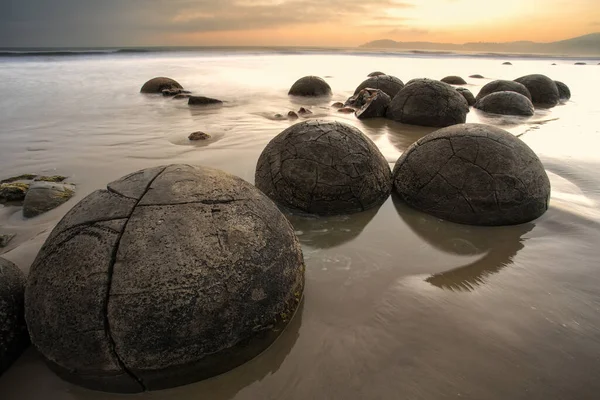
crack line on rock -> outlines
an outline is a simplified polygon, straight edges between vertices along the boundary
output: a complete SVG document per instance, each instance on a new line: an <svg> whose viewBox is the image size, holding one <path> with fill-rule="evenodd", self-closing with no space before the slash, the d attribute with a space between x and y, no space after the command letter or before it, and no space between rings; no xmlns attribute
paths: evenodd
<svg viewBox="0 0 600 400"><path fill-rule="evenodd" d="M107 185L107 190L108 192L124 198L137 201L139 200L138 198L127 196L114 189L109 186L111 185Z"/></svg>
<svg viewBox="0 0 600 400"><path fill-rule="evenodd" d="M140 204L136 207L147 207L170 206L174 206L194 204L215 205L219 205L228 204L250 200L251 199L242 199L218 200L199 200L184 202L176 203L172 203Z"/></svg>

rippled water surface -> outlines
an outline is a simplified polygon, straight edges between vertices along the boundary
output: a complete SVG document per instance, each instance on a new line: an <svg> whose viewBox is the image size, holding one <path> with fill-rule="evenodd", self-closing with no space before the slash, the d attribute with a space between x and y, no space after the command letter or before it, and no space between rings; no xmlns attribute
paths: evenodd
<svg viewBox="0 0 600 400"><path fill-rule="evenodd" d="M599 65L574 66L572 60L510 59L514 66L502 66L504 59L460 56L419 56L200 52L74 57L0 58L0 178L28 172L67 175L78 187L76 198L55 210L31 220L22 219L19 207L0 207L0 232L18 235L1 253L27 271L50 230L75 202L108 182L137 169L178 162L218 167L252 182L257 158L268 141L293 122L272 120L274 114L309 106L315 117L348 122L363 130L379 147L391 165L411 143L434 129L408 126L384 120L359 121L352 115L340 115L325 102L293 102L286 91L297 78L311 74L325 77L334 90L332 101L344 101L371 70L380 70L406 80L419 77L463 76L474 95L490 79L513 79L529 73L542 73L571 86L572 100L551 110L538 110L533 118L491 117L472 109L467 121L495 124L519 136L538 153L548 172L553 187L550 210L539 220L520 226L488 228L454 225L414 211L391 198L377 210L349 216L316 219L291 217L303 247L307 268L305 299L301 309L283 335L262 355L229 373L188 387L130 397L142 399L503 399L597 399L600 392L600 188ZM79 389L54 377L31 348L0 380L0 399L109 400L125 397ZM171 76L195 93L227 101L220 109L191 109L186 102L138 93L142 83L155 76ZM186 136L199 129L214 136L208 143L190 144ZM489 79L465 78L480 73Z"/></svg>

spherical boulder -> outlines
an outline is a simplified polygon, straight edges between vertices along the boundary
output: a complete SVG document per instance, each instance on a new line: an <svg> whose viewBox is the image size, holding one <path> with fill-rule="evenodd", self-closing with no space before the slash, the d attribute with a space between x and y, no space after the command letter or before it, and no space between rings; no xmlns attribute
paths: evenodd
<svg viewBox="0 0 600 400"><path fill-rule="evenodd" d="M537 106L544 107L553 107L557 105L559 101L559 94L557 86L553 80L544 75L538 74L532 74L515 79L515 81L524 85L530 91L532 103Z"/></svg>
<svg viewBox="0 0 600 400"><path fill-rule="evenodd" d="M371 90L370 96L365 103L361 108L357 110L355 114L358 119L365 119L372 118L385 117L386 112L391 100L390 96L380 90ZM367 91L371 89L365 89L362 91Z"/></svg>
<svg viewBox="0 0 600 400"><path fill-rule="evenodd" d="M554 81L557 87L559 94L559 99L562 100L569 100L571 97L571 93L569 87L564 83L560 81Z"/></svg>
<svg viewBox="0 0 600 400"><path fill-rule="evenodd" d="M475 104L476 100L474 96L470 90L462 87L456 88L456 90L464 97L467 102L469 106L471 106Z"/></svg>
<svg viewBox="0 0 600 400"><path fill-rule="evenodd" d="M387 162L374 143L358 129L344 123L312 120L294 125L280 133L266 147L259 158L255 176L255 185L275 201L285 207L319 215L347 214L366 210L379 205L387 199L391 190L391 173Z"/></svg>
<svg viewBox="0 0 600 400"><path fill-rule="evenodd" d="M29 337L24 317L24 302L25 276L17 266L4 258L0 258L0 370L0 375L7 370L29 345Z"/></svg>
<svg viewBox="0 0 600 400"><path fill-rule="evenodd" d="M476 102L475 107L476 108L489 113L507 115L530 116L534 115L534 106L528 98L518 93L509 91L501 91L492 93L482 98Z"/></svg>
<svg viewBox="0 0 600 400"><path fill-rule="evenodd" d="M141 89L141 93L161 94L163 90L167 90L184 89L179 83L172 79L164 77L157 77L150 80L143 85Z"/></svg>
<svg viewBox="0 0 600 400"><path fill-rule="evenodd" d="M442 77L441 82L447 83L453 85L463 85L467 83L462 77L456 76L447 76L443 78Z"/></svg>
<svg viewBox="0 0 600 400"><path fill-rule="evenodd" d="M510 91L522 94L530 100L531 100L531 95L528 89L523 85L519 83L514 81L504 80L495 80L488 83L482 87L476 97L476 101L477 101L490 94L495 92L506 91Z"/></svg>
<svg viewBox="0 0 600 400"><path fill-rule="evenodd" d="M68 381L93 389L113 392L130 393L167 388L198 381L227 371L251 359L272 343L293 315L301 299L304 282L303 256L292 227L274 203L253 186L239 178L214 169L184 165L169 165L138 171L109 184L106 189L94 192L77 204L55 227L32 265L25 293L25 315L32 342L55 372Z"/></svg>
<svg viewBox="0 0 600 400"><path fill-rule="evenodd" d="M408 124L437 127L443 127L465 122L469 107L465 98L453 87L443 82L427 79L417 79L410 83L392 99L387 111L386 118Z"/></svg>
<svg viewBox="0 0 600 400"><path fill-rule="evenodd" d="M368 73L368 77L373 77L382 75L386 75L386 74L380 71L375 71L373 72L369 74Z"/></svg>
<svg viewBox="0 0 600 400"><path fill-rule="evenodd" d="M296 81L291 88L288 93L288 95L310 97L331 96L332 92L331 88L327 82L321 78L316 76L306 76Z"/></svg>
<svg viewBox="0 0 600 400"><path fill-rule="evenodd" d="M550 196L550 182L542 164L536 155L524 142L500 128L479 124L461 124L439 130L424 137L412 145L398 160L394 169L394 190L405 203L412 207L440 218L459 223L475 225L510 225L524 223L538 218L547 210Z"/></svg>
<svg viewBox="0 0 600 400"><path fill-rule="evenodd" d="M392 98L404 87L404 83L399 79L393 76L387 75L381 75L372 77L362 82L355 90L354 95L358 94L362 90L367 88L378 89L382 91Z"/></svg>

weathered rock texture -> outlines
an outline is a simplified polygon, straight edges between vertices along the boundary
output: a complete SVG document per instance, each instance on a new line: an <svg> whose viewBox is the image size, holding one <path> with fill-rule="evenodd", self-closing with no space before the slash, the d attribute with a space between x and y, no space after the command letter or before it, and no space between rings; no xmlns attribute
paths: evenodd
<svg viewBox="0 0 600 400"><path fill-rule="evenodd" d="M332 92L331 88L327 82L321 78L316 76L307 76L302 78L295 82L289 91L288 95L309 97L330 96Z"/></svg>
<svg viewBox="0 0 600 400"><path fill-rule="evenodd" d="M393 120L408 124L437 127L443 127L465 122L469 107L465 98L453 87L443 82L427 79L417 79L408 84L397 96L393 98L387 110L386 117Z"/></svg>
<svg viewBox="0 0 600 400"><path fill-rule="evenodd" d="M29 337L24 317L24 301L25 279L24 275L16 265L6 259L0 258L0 375L5 372L29 345Z"/></svg>
<svg viewBox="0 0 600 400"><path fill-rule="evenodd" d="M554 81L557 87L559 94L559 99L562 100L569 100L571 97L571 93L569 87L564 83L560 81Z"/></svg>
<svg viewBox="0 0 600 400"><path fill-rule="evenodd" d="M467 83L462 77L456 76L448 76L443 78L442 77L441 82L442 82L454 85L463 85Z"/></svg>
<svg viewBox="0 0 600 400"><path fill-rule="evenodd" d="M471 91L465 88L460 87L455 89L464 97L470 107L476 103L476 100L474 96Z"/></svg>
<svg viewBox="0 0 600 400"><path fill-rule="evenodd" d="M21 202L24 200L30 185L29 183L15 182L5 183L0 184L0 203L9 202Z"/></svg>
<svg viewBox="0 0 600 400"><path fill-rule="evenodd" d="M166 388L198 381L227 371L251 359L272 343L295 312L303 292L304 266L300 248L291 226L274 204L254 187L241 179L213 169L183 165L172 165L138 171L108 185L107 190L96 191L77 204L56 226L32 265L25 295L25 315L33 343L55 371L66 380L92 389L127 393Z"/></svg>
<svg viewBox="0 0 600 400"><path fill-rule="evenodd" d="M417 209L441 218L459 223L475 225L510 225L524 223L539 217L547 210L550 196L550 183L543 166L536 155L525 143L502 129L482 124L462 124L439 130L422 138L411 146L398 160L394 169L394 190L404 202Z"/></svg>
<svg viewBox="0 0 600 400"><path fill-rule="evenodd" d="M491 113L506 115L531 116L534 114L534 106L528 98L518 93L509 91L501 91L492 93L482 98L475 103L475 108L479 109L486 112Z"/></svg>
<svg viewBox="0 0 600 400"><path fill-rule="evenodd" d="M504 80L495 80L484 85L480 90L476 97L476 101L477 101L490 94L496 92L506 91L510 91L518 93L526 97L531 101L531 95L528 89L523 85L519 83L514 81Z"/></svg>
<svg viewBox="0 0 600 400"><path fill-rule="evenodd" d="M141 89L141 93L146 93L159 94L163 92L163 90L167 90L184 89L179 83L172 79L164 77L158 77L150 80L143 85Z"/></svg>
<svg viewBox="0 0 600 400"><path fill-rule="evenodd" d="M392 99L384 92L380 90L371 90L368 98L366 102L355 114L357 118L362 119L385 117L388 107ZM363 90L369 90L368 88Z"/></svg>
<svg viewBox="0 0 600 400"><path fill-rule="evenodd" d="M32 184L26 194L23 205L23 215L27 218L31 218L49 211L67 202L75 193L75 186L70 184L55 183L42 181L37 181Z"/></svg>
<svg viewBox="0 0 600 400"><path fill-rule="evenodd" d="M557 105L559 101L559 94L557 86L553 80L544 75L538 74L524 76L515 80L515 81L524 85L530 91L532 103L536 106L545 107L553 107Z"/></svg>
<svg viewBox="0 0 600 400"><path fill-rule="evenodd" d="M283 131L270 142L262 153L258 161L255 178L256 186L275 201L283 206L319 215L345 214L363 211L381 204L389 195L391 188L391 175L387 162L374 143L356 128L342 123L313 120L297 124Z"/></svg>
<svg viewBox="0 0 600 400"><path fill-rule="evenodd" d="M378 89L384 92L392 98L404 87L404 83L399 79L393 76L387 75L381 75L372 77L362 82L356 89L354 93L355 95L364 89L369 88Z"/></svg>

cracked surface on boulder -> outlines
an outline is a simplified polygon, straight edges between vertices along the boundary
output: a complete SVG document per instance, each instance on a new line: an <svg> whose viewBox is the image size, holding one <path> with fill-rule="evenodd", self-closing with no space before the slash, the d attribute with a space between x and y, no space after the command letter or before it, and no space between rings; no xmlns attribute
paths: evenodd
<svg viewBox="0 0 600 400"><path fill-rule="evenodd" d="M127 393L161 389L194 382L225 372L256 356L275 340L298 306L304 286L304 264L299 244L289 223L273 203L249 183L218 170L184 165L171 165L139 171L109 184L106 190L96 191L77 204L59 223L49 237L32 266L26 292L26 316L32 341L54 370L64 379L91 389Z"/></svg>
<svg viewBox="0 0 600 400"><path fill-rule="evenodd" d="M330 85L323 79L319 77L315 76L308 76L298 79L289 90L288 95L309 97L330 96L332 92Z"/></svg>
<svg viewBox="0 0 600 400"><path fill-rule="evenodd" d="M382 91L392 98L404 87L404 83L401 80L394 76L388 75L380 75L371 77L361 83L355 90L354 95L358 94L362 90L368 88L378 89Z"/></svg>
<svg viewBox="0 0 600 400"><path fill-rule="evenodd" d="M559 92L557 86L553 80L544 75L538 74L534 74L528 75L515 79L515 82L521 83L527 88L531 95L531 101L535 106L546 107L553 107L557 105L559 101Z"/></svg>
<svg viewBox="0 0 600 400"><path fill-rule="evenodd" d="M391 190L391 173L386 160L373 142L356 128L342 123L313 120L297 124L285 130L273 139L263 151L258 161L255 177L256 186L275 201L284 206L319 215L345 214L363 211L381 204L387 199Z"/></svg>
<svg viewBox="0 0 600 400"><path fill-rule="evenodd" d="M485 112L506 115L511 115L530 116L534 115L534 106L528 98L518 93L509 91L501 91L492 93L482 98L475 104L475 108L479 109Z"/></svg>
<svg viewBox="0 0 600 400"><path fill-rule="evenodd" d="M462 124L442 129L426 136L415 143L399 158L394 169L394 189L403 201L414 208L443 219L459 223L474 225L510 225L524 223L538 218L547 211L550 195L550 182L542 164L536 155L524 142L502 129L482 124Z"/></svg>
<svg viewBox="0 0 600 400"><path fill-rule="evenodd" d="M514 81L504 80L495 80L488 83L482 87L476 97L476 101L477 101L490 94L496 92L506 91L510 91L518 93L525 96L531 101L531 95L529 91L525 86L520 83Z"/></svg>
<svg viewBox="0 0 600 400"><path fill-rule="evenodd" d="M391 100L390 96L389 96L384 92L380 90L373 90L369 92L369 95L365 103L355 114L358 119L365 119L372 118L385 117L386 112Z"/></svg>
<svg viewBox="0 0 600 400"><path fill-rule="evenodd" d="M466 122L466 115L469 111L468 103L462 95L453 87L443 82L427 79L416 79L411 81L392 100L387 110L386 117L393 120L408 124L437 127L443 127Z"/></svg>

